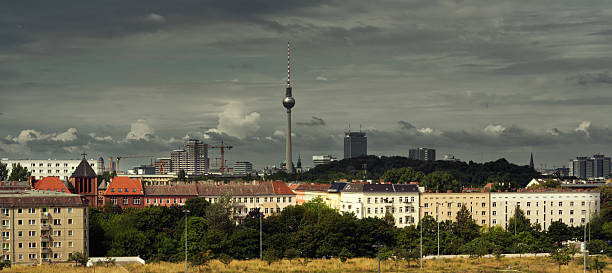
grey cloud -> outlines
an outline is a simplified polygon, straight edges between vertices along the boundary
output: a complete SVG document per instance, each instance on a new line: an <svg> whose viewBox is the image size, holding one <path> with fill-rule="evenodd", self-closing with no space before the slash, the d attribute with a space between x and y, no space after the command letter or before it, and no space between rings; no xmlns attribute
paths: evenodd
<svg viewBox="0 0 612 273"><path fill-rule="evenodd" d="M325 121L321 118L313 116L310 121L304 122L298 122L295 124L302 126L324 126L326 125Z"/></svg>
<svg viewBox="0 0 612 273"><path fill-rule="evenodd" d="M568 77L568 80L573 81L581 85L596 84L612 84L612 72L606 71L602 72L594 73L584 73Z"/></svg>
<svg viewBox="0 0 612 273"><path fill-rule="evenodd" d="M415 127L414 125L408 122L400 120L401 121L398 121L399 126L400 124L401 129L406 130L414 129Z"/></svg>

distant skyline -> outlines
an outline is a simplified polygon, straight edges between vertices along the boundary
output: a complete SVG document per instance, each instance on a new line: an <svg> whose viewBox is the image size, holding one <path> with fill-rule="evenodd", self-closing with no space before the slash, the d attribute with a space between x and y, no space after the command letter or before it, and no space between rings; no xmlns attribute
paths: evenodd
<svg viewBox="0 0 612 273"><path fill-rule="evenodd" d="M300 154L304 165L312 165L311 155L333 154L342 159L344 130L361 126L368 136L368 154L408 156L409 148L435 147L438 159L449 153L465 161L489 161L503 157L516 164L527 165L532 151L536 165L565 166L572 158L600 153L612 156L612 26L612 3L604 1L523 0L511 1L378 1L256 1L57 1L14 1L3 3L0 12L0 129L0 158L79 158L83 150L91 157L144 153L166 157L188 137L200 138L211 145L223 141L235 147L225 155L229 161L252 161L256 168L283 162L286 114L281 102L285 94L287 40L292 42L292 91L297 103L293 111L293 158ZM211 159L219 152L209 150Z"/></svg>

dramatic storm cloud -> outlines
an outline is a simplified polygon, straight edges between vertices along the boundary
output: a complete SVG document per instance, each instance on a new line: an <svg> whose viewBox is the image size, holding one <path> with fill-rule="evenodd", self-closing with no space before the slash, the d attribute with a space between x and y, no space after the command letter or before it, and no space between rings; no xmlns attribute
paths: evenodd
<svg viewBox="0 0 612 273"><path fill-rule="evenodd" d="M296 105L293 111L294 152L301 154L306 166L312 154L342 154L343 131L361 127L367 134L370 154L407 155L409 148L424 146L438 148L438 157L449 152L464 160L490 160L502 157L525 165L533 151L537 164L564 165L572 157L597 153L611 154L612 78L612 4L607 1L524 1L438 1L434 0L400 1L269 1L161 0L113 1L24 1L3 2L0 17L0 157L77 158L81 152L105 157L123 154L166 156L187 138L194 137L213 144L223 141L235 147L226 155L230 161L251 160L259 167L280 163L284 157L286 114L281 104L286 74L286 42L292 41L292 84Z"/></svg>

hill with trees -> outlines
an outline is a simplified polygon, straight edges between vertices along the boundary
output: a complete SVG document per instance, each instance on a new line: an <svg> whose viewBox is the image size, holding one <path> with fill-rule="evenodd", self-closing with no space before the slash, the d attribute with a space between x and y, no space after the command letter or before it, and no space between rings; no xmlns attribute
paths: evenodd
<svg viewBox="0 0 612 273"><path fill-rule="evenodd" d="M422 173L422 176L416 175L414 181L425 179L429 175L428 180L437 180L441 179L445 182L453 183L451 189L459 187L481 187L490 182L497 182L499 187L508 188L525 187L531 179L540 175L540 174L528 166L521 166L510 163L504 158L485 163L448 161L428 161L414 160L398 156L388 157L368 156L358 158L346 159L317 166L302 174L294 174L278 173L270 176L269 179L276 179L286 181L309 181L327 183L341 179L367 179L378 180L384 177L387 181L399 183L408 181L394 181L389 179L395 177L391 172L399 172L403 168L410 168L414 171ZM441 186L438 190L446 190Z"/></svg>

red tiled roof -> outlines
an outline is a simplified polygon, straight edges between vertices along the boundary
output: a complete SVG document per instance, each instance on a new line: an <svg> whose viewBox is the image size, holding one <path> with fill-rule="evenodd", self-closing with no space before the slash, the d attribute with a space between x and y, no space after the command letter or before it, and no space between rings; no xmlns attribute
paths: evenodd
<svg viewBox="0 0 612 273"><path fill-rule="evenodd" d="M219 185L211 184L197 184L198 192L199 196L219 196L228 193L234 196L242 196L255 195L256 191L258 187L257 185L245 184L223 184Z"/></svg>
<svg viewBox="0 0 612 273"><path fill-rule="evenodd" d="M117 176L112 179L112 182L108 185L104 195L143 195L143 188L140 179L132 179L128 177Z"/></svg>
<svg viewBox="0 0 612 273"><path fill-rule="evenodd" d="M330 188L330 184L319 184L309 183L305 183L303 184L299 184L299 186L294 190L303 191L325 191L325 192Z"/></svg>
<svg viewBox="0 0 612 273"><path fill-rule="evenodd" d="M174 186L166 185L144 185L144 191L145 195L150 196L198 196L198 192L197 185L193 184L186 185L172 185Z"/></svg>
<svg viewBox="0 0 612 273"><path fill-rule="evenodd" d="M70 193L69 189L66 186L58 177L44 177L43 179L39 180L34 183L34 189L37 190L50 191L63 192Z"/></svg>
<svg viewBox="0 0 612 273"><path fill-rule="evenodd" d="M292 195L296 194L283 182L279 181L275 181L273 182L263 182L262 185L266 183L271 183L273 186L273 190L274 194L283 195Z"/></svg>

